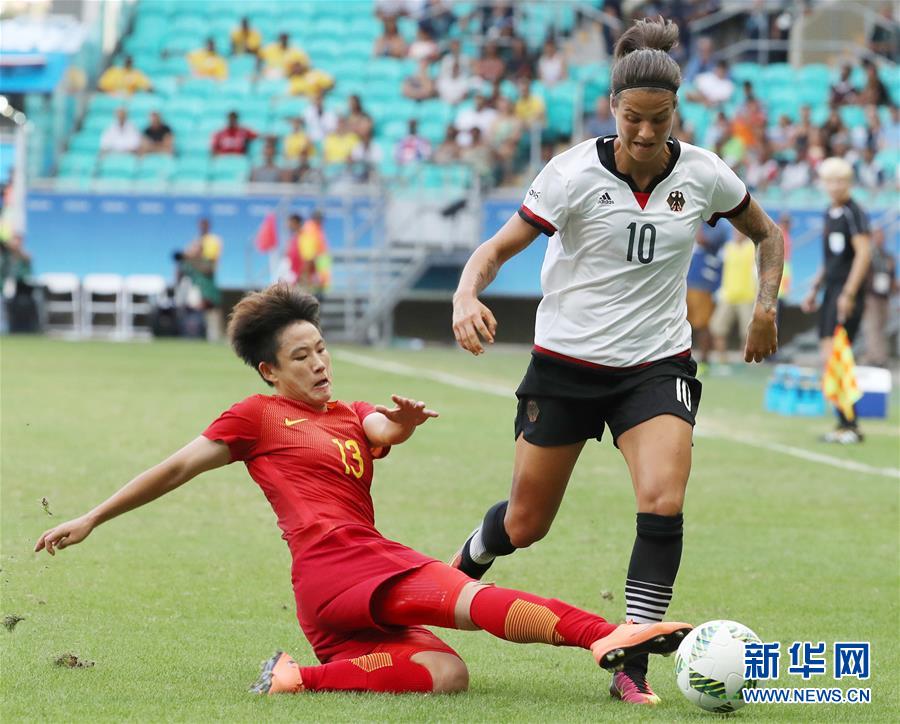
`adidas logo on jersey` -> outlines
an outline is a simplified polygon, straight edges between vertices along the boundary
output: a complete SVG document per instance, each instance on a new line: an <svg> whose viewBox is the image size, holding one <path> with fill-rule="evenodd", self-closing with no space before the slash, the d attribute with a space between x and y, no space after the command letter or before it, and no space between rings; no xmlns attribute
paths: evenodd
<svg viewBox="0 0 900 724"><path fill-rule="evenodd" d="M597 204L599 206L609 206L614 205L614 202L609 193L610 192L604 192L598 197Z"/></svg>

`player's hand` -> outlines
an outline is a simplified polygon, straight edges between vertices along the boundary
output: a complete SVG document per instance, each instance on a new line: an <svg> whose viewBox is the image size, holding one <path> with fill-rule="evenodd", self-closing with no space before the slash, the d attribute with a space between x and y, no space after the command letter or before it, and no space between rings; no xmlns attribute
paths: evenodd
<svg viewBox="0 0 900 724"><path fill-rule="evenodd" d="M82 541L90 534L94 527L93 521L86 516L82 516L61 524L43 533L35 544L34 551L38 552L44 549L51 555L55 555L55 548L62 549Z"/></svg>
<svg viewBox="0 0 900 724"><path fill-rule="evenodd" d="M437 412L426 408L425 403L396 395L390 396L396 406L390 409L382 405L376 405L375 410L385 416L389 421L411 430L431 418L439 417Z"/></svg>
<svg viewBox="0 0 900 724"><path fill-rule="evenodd" d="M776 314L775 310L767 311L757 304L754 309L753 317L749 326L744 355L745 362L760 362L777 352L777 329L775 321Z"/></svg>
<svg viewBox="0 0 900 724"><path fill-rule="evenodd" d="M852 316L855 306L855 299L851 296L842 292L838 297L836 301L836 315L838 323L842 324L845 323L848 318Z"/></svg>
<svg viewBox="0 0 900 724"><path fill-rule="evenodd" d="M805 313L809 314L814 313L818 309L818 305L816 302L816 292L812 292L804 298L801 304L801 310Z"/></svg>
<svg viewBox="0 0 900 724"><path fill-rule="evenodd" d="M476 355L482 354L484 350L482 340L492 345L498 324L491 311L474 296L463 297L454 297L453 312L453 331L457 342L464 349Z"/></svg>

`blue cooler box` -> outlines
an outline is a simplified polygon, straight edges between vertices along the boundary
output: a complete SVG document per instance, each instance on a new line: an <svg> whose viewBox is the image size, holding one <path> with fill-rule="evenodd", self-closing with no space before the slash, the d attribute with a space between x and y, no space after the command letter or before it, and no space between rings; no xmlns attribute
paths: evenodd
<svg viewBox="0 0 900 724"><path fill-rule="evenodd" d="M877 367L857 366L856 371L858 387L863 394L862 398L857 402L855 408L859 418L886 418L888 415L889 399L891 387L891 374L889 370Z"/></svg>

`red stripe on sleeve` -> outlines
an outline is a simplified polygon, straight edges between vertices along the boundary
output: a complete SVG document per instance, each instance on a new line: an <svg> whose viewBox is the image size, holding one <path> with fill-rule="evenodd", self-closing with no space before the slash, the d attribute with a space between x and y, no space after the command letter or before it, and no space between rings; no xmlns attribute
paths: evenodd
<svg viewBox="0 0 900 724"><path fill-rule="evenodd" d="M715 226L720 218L724 218L729 219L741 213L749 205L751 198L750 193L747 192L741 202L735 207L729 211L719 213L719 212L713 214L707 222L708 225Z"/></svg>
<svg viewBox="0 0 900 724"><path fill-rule="evenodd" d="M557 232L556 228L547 221L530 210L524 204L520 206L519 213L520 217L524 220L537 228L544 233L551 236Z"/></svg>

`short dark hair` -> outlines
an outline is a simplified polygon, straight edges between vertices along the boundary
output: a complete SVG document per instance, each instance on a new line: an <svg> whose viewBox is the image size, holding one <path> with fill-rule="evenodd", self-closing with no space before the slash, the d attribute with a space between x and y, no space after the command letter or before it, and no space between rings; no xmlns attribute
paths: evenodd
<svg viewBox="0 0 900 724"><path fill-rule="evenodd" d="M280 342L280 336L284 329L295 322L309 322L319 329L319 302L314 296L304 293L284 282L278 282L261 291L247 294L238 303L230 314L227 331L228 337L235 352L246 364L259 372L259 364L263 362L277 367L277 354ZM263 378L270 387L271 382Z"/></svg>
<svg viewBox="0 0 900 724"><path fill-rule="evenodd" d="M303 224L303 217L297 213L293 213L288 216L289 220L299 224Z"/></svg>

